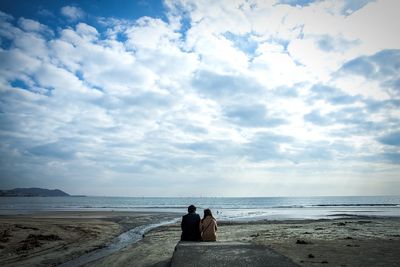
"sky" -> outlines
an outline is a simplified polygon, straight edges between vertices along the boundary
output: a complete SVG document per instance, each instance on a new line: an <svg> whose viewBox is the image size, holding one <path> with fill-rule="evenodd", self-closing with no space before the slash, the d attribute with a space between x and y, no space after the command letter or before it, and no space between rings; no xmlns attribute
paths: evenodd
<svg viewBox="0 0 400 267"><path fill-rule="evenodd" d="M58 188L72 194L110 196L267 196L400 195L400 15L400 0L242 0L88 1L2 0L0 4L0 188L31 187Z"/></svg>

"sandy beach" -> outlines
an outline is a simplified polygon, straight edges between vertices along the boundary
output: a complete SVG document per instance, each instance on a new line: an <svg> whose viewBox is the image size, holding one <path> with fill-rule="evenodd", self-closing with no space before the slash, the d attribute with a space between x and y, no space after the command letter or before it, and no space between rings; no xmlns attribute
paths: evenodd
<svg viewBox="0 0 400 267"><path fill-rule="evenodd" d="M236 241L247 242L267 246L288 257L301 266L400 266L400 218L374 218L350 217L345 219L325 220L283 221L266 221L243 223L220 222L218 233L218 241ZM0 216L0 266L55 266L89 252L105 246L116 236L121 233L140 225L147 224L180 216L176 214L164 214L128 212L53 212L33 215ZM145 235L143 239L97 261L88 264L85 266L168 266L175 247L180 237L180 230L179 223L156 228Z"/></svg>
<svg viewBox="0 0 400 267"><path fill-rule="evenodd" d="M140 226L162 221L170 220L177 217L177 214L166 213L124 212L96 212L87 211L83 212L53 212L39 213L32 215L6 215L0 216L0 266L56 266L63 263L97 249L102 248L107 245L118 235L130 229Z"/></svg>

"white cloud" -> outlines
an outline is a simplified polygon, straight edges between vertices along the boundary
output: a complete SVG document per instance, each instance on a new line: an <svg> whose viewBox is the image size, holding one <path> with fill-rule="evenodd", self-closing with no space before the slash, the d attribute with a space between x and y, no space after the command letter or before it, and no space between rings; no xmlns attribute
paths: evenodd
<svg viewBox="0 0 400 267"><path fill-rule="evenodd" d="M297 83L305 81L312 82L318 74L311 72L303 65L298 64L295 60L300 60L292 57L284 49L281 45L276 45L268 43L261 43L256 51L257 56L252 60L251 69L254 74L260 82L261 81L268 88L273 88L284 85L291 86Z"/></svg>
<svg viewBox="0 0 400 267"><path fill-rule="evenodd" d="M306 64L310 63L314 70L318 70L321 68L328 68L327 64L331 64L330 72L334 70L346 60L362 55L370 55L385 49L398 49L400 41L396 32L397 25L400 25L400 21L394 10L400 7L398 1L386 0L380 1L373 1L361 9L347 16L342 15L331 8L336 6L340 9L341 5L333 1L321 1L298 10L288 16L287 20L293 24L302 25L302 32L303 38L297 39L291 42L290 47L291 54ZM318 47L318 38L325 35L331 36L333 42L341 38L354 44L342 51L333 51L327 54Z"/></svg>
<svg viewBox="0 0 400 267"><path fill-rule="evenodd" d="M378 81L369 80L364 78L351 75L347 76L332 80L331 84L339 88L344 88L344 91L351 95L355 95L360 94L364 96L379 100L387 100L391 98L390 94L384 89L382 87Z"/></svg>
<svg viewBox="0 0 400 267"><path fill-rule="evenodd" d="M40 32L44 33L53 34L51 30L47 26L40 23L36 21L30 19L20 18L18 22L19 26L24 30L28 32Z"/></svg>
<svg viewBox="0 0 400 267"><path fill-rule="evenodd" d="M76 33L82 37L82 38L86 38L90 40L94 40L98 35L99 34L97 30L93 27L84 23L80 23L76 25Z"/></svg>
<svg viewBox="0 0 400 267"><path fill-rule="evenodd" d="M127 28L124 33L128 39L126 42L127 47L133 49L152 49L161 48L164 46L169 46L173 42L179 39L179 34L170 29L168 24L160 19L155 19L147 17L141 17L136 23L136 25Z"/></svg>
<svg viewBox="0 0 400 267"><path fill-rule="evenodd" d="M78 21L83 19L86 15L86 14L83 10L78 7L72 6L65 6L61 8L61 14L67 18L72 21Z"/></svg>
<svg viewBox="0 0 400 267"><path fill-rule="evenodd" d="M110 188L110 194L123 194L122 184L136 185L137 193L153 195L158 191L151 185L162 184L173 194L180 194L174 183L184 184L195 191L203 177L215 177L216 194L230 194L222 185L228 181L236 188L262 195L271 182L282 187L281 195L293 192L292 184L307 191L307 184L316 182L320 190L349 178L354 190L363 180L352 179L367 171L376 178L390 167L394 171L388 172L393 178L399 170L396 158L400 151L379 141L385 128L398 129L396 104L400 100L396 92L396 63L384 65L390 53L374 54L385 49L400 49L395 30L398 20L394 10L398 3L384 0L369 3L362 7L348 7L348 1L317 1L306 6L276 5L276 1L193 1L167 2L170 21L145 16L134 21L102 18L102 27L80 21L87 15L78 7L66 6L60 11L74 25L62 27L53 33L50 27L26 18L15 19L1 12L0 88L1 108L1 152L8 160L0 166L4 172L33 183L31 175L55 185L64 183L51 177L59 176L64 180L83 179L88 188L97 183ZM369 57L354 64L345 70L342 65L361 56ZM347 193L345 189L337 186L334 194ZM375 69L370 70L362 64L371 61ZM333 177L320 183L319 175ZM371 16L380 17L377 27ZM367 158L376 158L373 168ZM184 23L187 31L180 28ZM102 194L95 190L89 193ZM372 188L371 182L365 188Z"/></svg>

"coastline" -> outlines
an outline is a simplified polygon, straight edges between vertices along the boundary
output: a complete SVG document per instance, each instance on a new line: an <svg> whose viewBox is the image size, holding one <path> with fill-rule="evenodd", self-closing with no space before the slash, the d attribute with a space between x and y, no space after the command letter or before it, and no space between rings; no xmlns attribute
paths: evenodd
<svg viewBox="0 0 400 267"><path fill-rule="evenodd" d="M354 217L314 220L270 220L243 222L219 221L218 240L224 242L247 242L267 246L288 257L301 266L398 266L400 251L400 218L353 216ZM0 255L0 266L55 266L104 247L120 234L133 228L179 217L183 214L168 213L91 211L69 212L50 212L20 215L0 215L0 232L2 236ZM145 234L143 239L84 266L168 266L175 247L180 238L180 229L179 222L171 225L158 227Z"/></svg>

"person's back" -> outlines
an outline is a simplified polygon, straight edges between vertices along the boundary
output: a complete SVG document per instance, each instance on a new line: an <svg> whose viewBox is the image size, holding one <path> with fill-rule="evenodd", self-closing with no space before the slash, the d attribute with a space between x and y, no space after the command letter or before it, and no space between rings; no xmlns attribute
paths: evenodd
<svg viewBox="0 0 400 267"><path fill-rule="evenodd" d="M200 217L199 215L195 213L196 209L192 204L188 209L189 214L184 215L182 218L181 227L182 230L181 241L199 241L201 240L201 236L199 227L200 223Z"/></svg>
<svg viewBox="0 0 400 267"><path fill-rule="evenodd" d="M203 241L216 241L217 237L216 233L217 229L217 223L215 219L212 215L211 210L205 208L204 213L204 217L201 221L200 225L201 235Z"/></svg>

